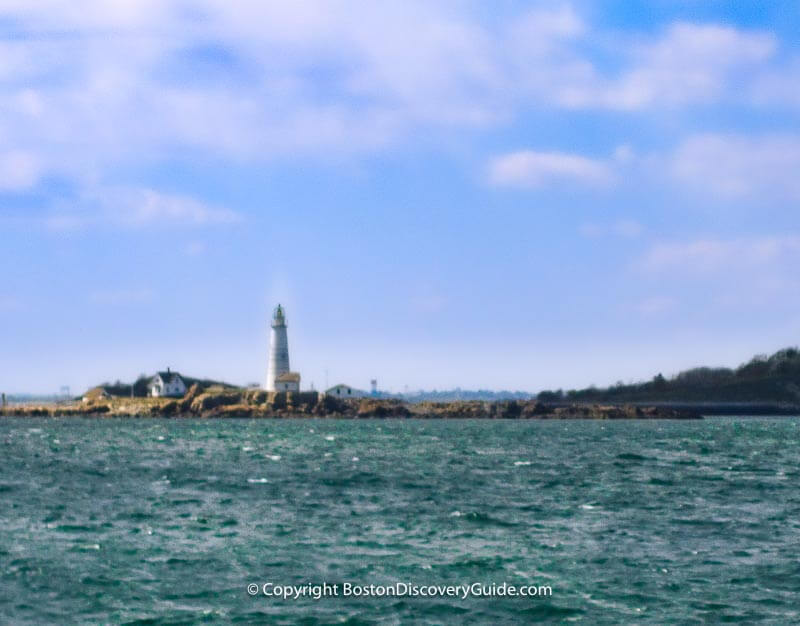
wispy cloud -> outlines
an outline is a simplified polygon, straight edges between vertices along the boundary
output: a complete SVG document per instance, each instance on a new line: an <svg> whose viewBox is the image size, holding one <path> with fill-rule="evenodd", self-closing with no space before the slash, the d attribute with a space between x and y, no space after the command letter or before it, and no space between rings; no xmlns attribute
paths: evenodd
<svg viewBox="0 0 800 626"><path fill-rule="evenodd" d="M574 181L592 185L606 185L612 182L613 178L612 170L606 162L578 155L558 152L535 152L528 149L499 156L490 160L488 167L488 175L491 183L500 186L539 187L553 182Z"/></svg>
<svg viewBox="0 0 800 626"><path fill-rule="evenodd" d="M348 2L239 3L236 7L220 0L199 0L190 11L178 0L113 3L88 0L79 6L65 0L5 2L0 17L17 36L0 43L0 82L5 90L0 132L13 155L6 176L0 160L0 184L30 185L44 172L91 179L111 164L157 160L190 150L246 161L301 155L323 158L385 149L423 129L477 127L504 123L532 106L634 110L681 106L738 96L740 84L768 74L773 83L780 80L782 68L770 65L778 45L773 34L711 24L673 23L655 36L626 32L621 45L607 45L607 37L568 5L536 9L488 21L468 5L412 1L359 5L357 18ZM615 73L598 68L597 56L611 57Z"/></svg>
<svg viewBox="0 0 800 626"><path fill-rule="evenodd" d="M800 170L800 136L791 134L750 136L738 135L703 134L687 138L679 145L670 158L668 168L674 178L697 189L719 195L725 198L741 197L756 194L769 197L800 197L800 178L797 174Z"/></svg>
<svg viewBox="0 0 800 626"><path fill-rule="evenodd" d="M727 240L719 239L702 239L686 242L658 243L651 248L640 263L640 267L648 272L679 272L682 276L691 275L697 276L721 272L732 272L743 269L758 269L777 262L788 263L789 259L800 260L800 236L793 235L787 236L744 238Z"/></svg>
<svg viewBox="0 0 800 626"><path fill-rule="evenodd" d="M800 106L800 91L797 87L800 82L800 56L796 56L786 63L775 67L766 68L754 78L751 93L754 103L766 107L795 108Z"/></svg>
<svg viewBox="0 0 800 626"><path fill-rule="evenodd" d="M576 107L602 107L625 110L633 110L651 107L673 107L699 103L707 103L724 96L730 96L732 86L737 84L740 71L757 68L773 56L778 43L770 33L744 31L728 26L674 23L658 40L631 45L631 63L615 77L603 77L592 71L582 83L565 86L562 90L562 103Z"/></svg>
<svg viewBox="0 0 800 626"><path fill-rule="evenodd" d="M210 206L193 198L181 195L167 194L150 189L127 189L123 190L111 190L101 197L101 203L106 211L124 223L138 226L151 224L176 222L191 224L227 223L239 221L242 217L237 213L229 209Z"/></svg>
<svg viewBox="0 0 800 626"><path fill-rule="evenodd" d="M37 183L42 173L42 168L39 160L36 155L27 151L15 150L0 154L0 190L8 190L15 191L27 189Z"/></svg>
<svg viewBox="0 0 800 626"><path fill-rule="evenodd" d="M55 231L67 231L100 226L109 226L123 228L194 227L217 224L231 224L242 220L241 214L230 209L213 206L186 195L165 193L148 188L99 188L84 195L70 204L78 205L78 209L60 204L44 217L32 219L41 221L47 229Z"/></svg>

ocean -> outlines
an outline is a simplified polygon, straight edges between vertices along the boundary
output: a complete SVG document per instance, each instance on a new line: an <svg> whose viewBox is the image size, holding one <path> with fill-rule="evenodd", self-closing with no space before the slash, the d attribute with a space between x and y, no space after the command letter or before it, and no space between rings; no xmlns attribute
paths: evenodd
<svg viewBox="0 0 800 626"><path fill-rule="evenodd" d="M0 418L0 624L188 624L201 623L340 624L627 623L648 624L726 622L800 623L800 418L710 418L703 421L612 421L366 420L32 419Z"/></svg>

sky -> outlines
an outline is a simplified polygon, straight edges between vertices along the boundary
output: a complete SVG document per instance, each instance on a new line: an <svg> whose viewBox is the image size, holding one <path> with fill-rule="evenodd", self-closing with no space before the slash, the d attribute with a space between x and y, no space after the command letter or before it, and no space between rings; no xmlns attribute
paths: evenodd
<svg viewBox="0 0 800 626"><path fill-rule="evenodd" d="M800 4L794 1L628 0L557 2L397 2L162 0L0 0L0 391L53 392L68 384L75 394L101 381L126 380L166 368L241 384L264 382L271 310L279 301L287 310L291 362L306 388L345 383L364 389L376 377L380 388L394 391L450 388L536 391L641 380L699 365L737 365L753 355L800 343Z"/></svg>

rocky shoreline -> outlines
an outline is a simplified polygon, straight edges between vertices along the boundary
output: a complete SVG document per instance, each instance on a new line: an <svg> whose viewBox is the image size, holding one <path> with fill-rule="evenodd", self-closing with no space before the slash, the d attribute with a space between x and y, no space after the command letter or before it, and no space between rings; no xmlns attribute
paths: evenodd
<svg viewBox="0 0 800 626"><path fill-rule="evenodd" d="M548 406L534 400L485 402L477 401L408 403L400 400L367 398L343 400L315 392L277 393L255 389L237 390L217 388L203 389L194 384L183 398L98 398L90 401L63 404L8 406L0 409L0 416L41 417L97 416L102 417L177 417L226 418L247 417L276 418L314 417L331 418L416 418L439 419L467 418L496 419L703 419L699 413L692 410L667 407L645 407L629 405L592 405Z"/></svg>

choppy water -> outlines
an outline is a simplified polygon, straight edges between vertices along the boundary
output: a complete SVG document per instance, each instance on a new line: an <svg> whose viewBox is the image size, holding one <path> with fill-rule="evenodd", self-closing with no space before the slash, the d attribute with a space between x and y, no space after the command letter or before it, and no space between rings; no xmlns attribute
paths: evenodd
<svg viewBox="0 0 800 626"><path fill-rule="evenodd" d="M296 623L456 623L574 621L590 624L730 621L784 623L800 622L800 419L717 418L699 422L336 421L332 420L0 420L0 623ZM550 585L553 596L532 598L328 598L291 601L246 594L248 583L348 583Z"/></svg>

